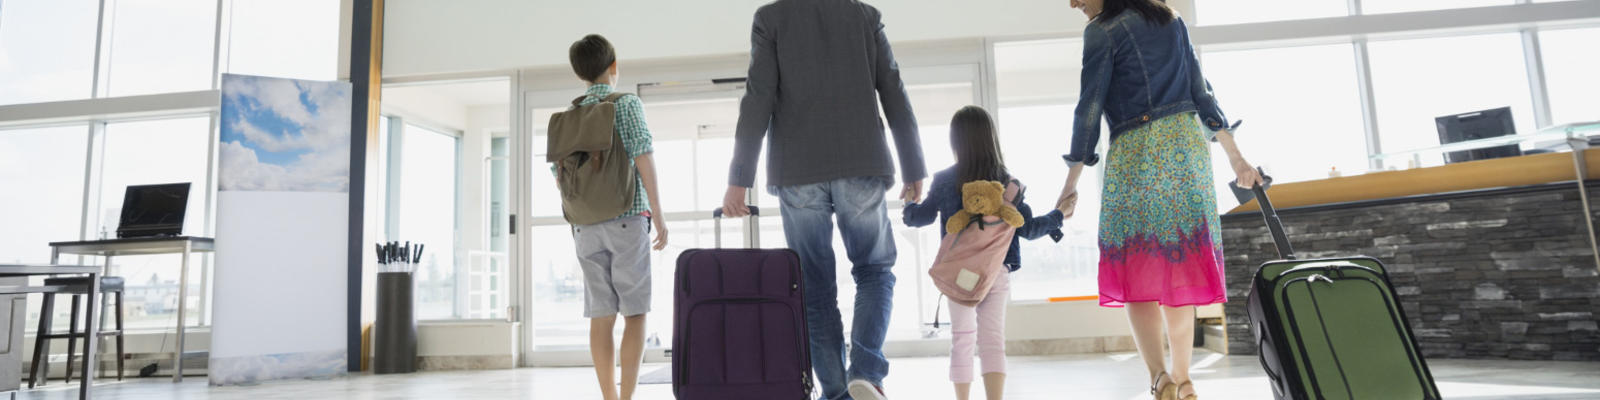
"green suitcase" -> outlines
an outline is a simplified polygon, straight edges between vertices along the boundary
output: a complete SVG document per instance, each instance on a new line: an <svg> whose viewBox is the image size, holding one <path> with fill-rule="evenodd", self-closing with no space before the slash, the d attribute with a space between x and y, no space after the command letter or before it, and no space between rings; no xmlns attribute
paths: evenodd
<svg viewBox="0 0 1600 400"><path fill-rule="evenodd" d="M1262 264L1253 278L1247 307L1261 362L1271 381L1276 399L1441 399L1440 395L1407 321L1404 311L1381 262L1371 257L1358 257L1296 260L1283 228L1263 189L1257 188L1254 193L1282 259Z"/></svg>

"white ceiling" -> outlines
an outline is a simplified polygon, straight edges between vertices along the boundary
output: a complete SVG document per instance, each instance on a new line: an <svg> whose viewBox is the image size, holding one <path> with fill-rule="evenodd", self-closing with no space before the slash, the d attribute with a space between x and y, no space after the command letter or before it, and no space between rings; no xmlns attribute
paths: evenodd
<svg viewBox="0 0 1600 400"><path fill-rule="evenodd" d="M383 68L384 78L530 67L558 67L566 65L567 46L585 34L602 33L616 45L620 58L630 62L637 60L743 54L749 50L750 29L754 11L768 1L732 0L661 1L649 0L580 1L478 0L472 1L392 0L385 3ZM1017 0L995 1L948 0L870 0L881 11L889 38L897 43L907 42L1068 33L1082 31L1086 19L1063 0Z"/></svg>

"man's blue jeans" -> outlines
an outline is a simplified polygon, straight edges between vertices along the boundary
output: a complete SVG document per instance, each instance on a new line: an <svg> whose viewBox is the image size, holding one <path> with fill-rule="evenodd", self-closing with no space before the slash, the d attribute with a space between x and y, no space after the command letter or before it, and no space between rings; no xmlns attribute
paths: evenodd
<svg viewBox="0 0 1600 400"><path fill-rule="evenodd" d="M888 371L888 363L882 351L890 317L895 279L891 269L898 257L885 204L885 193L892 182L886 177L855 177L814 184L781 187L774 189L782 204L782 217L788 246L799 254L804 281L805 301L813 368L822 386L824 400L850 399L846 387L849 380L863 379L880 386ZM835 217L852 266L851 273L857 286L848 370L845 363L846 351L836 283L836 266L833 239Z"/></svg>

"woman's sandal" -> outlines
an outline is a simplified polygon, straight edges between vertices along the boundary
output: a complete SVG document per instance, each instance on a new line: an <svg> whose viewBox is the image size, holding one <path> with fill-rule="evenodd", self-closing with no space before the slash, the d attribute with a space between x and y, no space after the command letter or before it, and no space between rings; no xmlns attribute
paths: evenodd
<svg viewBox="0 0 1600 400"><path fill-rule="evenodd" d="M1150 393L1153 395L1155 400L1178 400L1177 393L1177 387L1166 372L1162 371L1157 376L1152 384Z"/></svg>
<svg viewBox="0 0 1600 400"><path fill-rule="evenodd" d="M1175 386L1173 397L1174 399L1183 400L1198 400L1197 394L1193 393L1194 391L1194 387L1191 381L1186 381L1176 385ZM1181 389L1187 385L1190 389L1190 394L1186 396L1179 397L1178 393L1182 391Z"/></svg>

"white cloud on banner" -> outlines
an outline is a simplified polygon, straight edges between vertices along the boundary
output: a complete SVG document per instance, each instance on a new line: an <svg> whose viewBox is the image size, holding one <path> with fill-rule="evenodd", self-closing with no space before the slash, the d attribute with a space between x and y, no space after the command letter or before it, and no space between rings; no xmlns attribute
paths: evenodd
<svg viewBox="0 0 1600 400"><path fill-rule="evenodd" d="M239 112L224 112L224 142L221 147L220 185L223 190L347 192L349 177L350 108L351 102L348 85L336 82L330 83L228 75L223 84L224 108Z"/></svg>
<svg viewBox="0 0 1600 400"><path fill-rule="evenodd" d="M344 192L348 192L349 159L348 153L327 152L323 153L308 153L286 166L260 162L255 150L244 146L239 141L223 142L220 147L221 173L220 182L223 190L258 191Z"/></svg>

